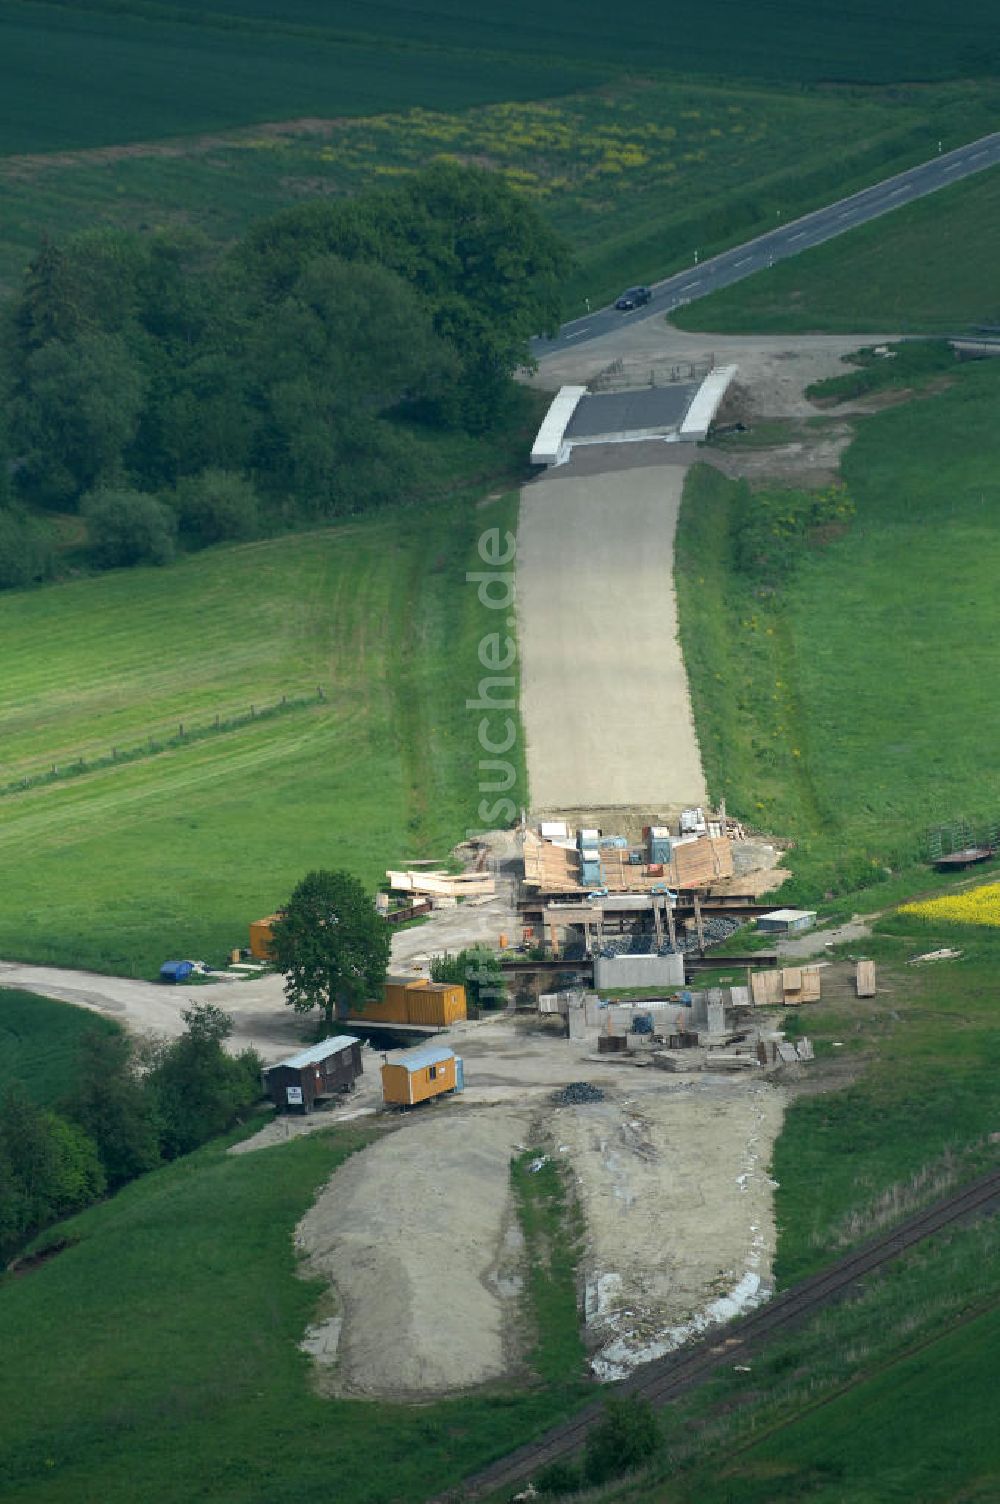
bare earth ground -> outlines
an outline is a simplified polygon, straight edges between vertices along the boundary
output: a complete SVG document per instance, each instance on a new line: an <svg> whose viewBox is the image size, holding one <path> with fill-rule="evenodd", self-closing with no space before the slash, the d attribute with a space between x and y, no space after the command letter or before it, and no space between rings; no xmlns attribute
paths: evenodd
<svg viewBox="0 0 1000 1504"><path fill-rule="evenodd" d="M309 1254L307 1272L325 1275L334 1286L302 1344L315 1357L320 1388L389 1398L455 1389L519 1372L523 1343L520 1293L524 1270L509 1200L508 1161L519 1148L543 1145L566 1169L584 1213L587 1231L583 1268L587 1336L597 1376L614 1379L683 1341L686 1336L753 1304L768 1293L774 1242L772 1186L766 1171L783 1112L783 1090L751 1079L701 1076L683 1080L595 1054L596 1036L579 1042L526 1032L510 1016L460 1025L442 1038L464 1057L466 1094L405 1114L397 1131L340 1167L300 1226L299 1246ZM379 1054L365 1049L365 1077L342 1108L304 1120L278 1120L230 1152L249 1152L377 1109ZM578 1108L555 1105L553 1089L579 1079L601 1086L607 1100Z"/></svg>
<svg viewBox="0 0 1000 1504"><path fill-rule="evenodd" d="M894 340L898 335L732 335L679 331L659 317L625 325L619 330L579 347L570 347L545 357L532 383L550 391L566 383L585 382L619 357L698 362L711 358L716 365L737 364L739 383L752 393L753 415L773 417L815 416L818 410L804 395L805 387L815 381L845 372L841 357L859 348Z"/></svg>
<svg viewBox="0 0 1000 1504"><path fill-rule="evenodd" d="M571 463L523 490L518 537L518 610L522 674L521 704L533 809L550 811L593 805L650 806L705 802L707 797L677 632L673 579L673 541L685 470L675 465L578 475Z"/></svg>
<svg viewBox="0 0 1000 1504"><path fill-rule="evenodd" d="M637 1365L669 1352L696 1331L760 1302L768 1296L774 1247L773 1186L766 1169L783 1114L783 1094L771 1085L708 1076L664 1088L652 1072L638 1074L632 1090L610 1101L557 1110L552 1126L560 1154L565 1153L574 1171L587 1229L584 1267L586 1331L597 1350L591 1365L602 1380L622 1378Z"/></svg>
<svg viewBox="0 0 1000 1504"><path fill-rule="evenodd" d="M341 1309L307 1333L306 1346L317 1357L322 1388L371 1396L406 1398L468 1388L502 1376L516 1366L519 1354L520 1233L511 1202L509 1166L517 1146L524 1148L530 1113L503 1108L480 1114L447 1102L410 1115L401 1132L388 1135L338 1169L297 1228L296 1245L307 1257L303 1272L334 1281Z"/></svg>

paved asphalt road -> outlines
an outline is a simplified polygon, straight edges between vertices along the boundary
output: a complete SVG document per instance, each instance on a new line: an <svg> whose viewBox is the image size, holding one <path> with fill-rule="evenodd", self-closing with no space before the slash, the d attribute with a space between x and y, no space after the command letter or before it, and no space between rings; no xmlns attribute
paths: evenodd
<svg viewBox="0 0 1000 1504"><path fill-rule="evenodd" d="M1000 131L969 143L778 228L653 285L653 300L643 308L623 314L608 307L565 324L554 339L536 339L531 344L536 358L600 337L626 325L662 316L687 303L828 240L911 201L985 169L1000 163Z"/></svg>

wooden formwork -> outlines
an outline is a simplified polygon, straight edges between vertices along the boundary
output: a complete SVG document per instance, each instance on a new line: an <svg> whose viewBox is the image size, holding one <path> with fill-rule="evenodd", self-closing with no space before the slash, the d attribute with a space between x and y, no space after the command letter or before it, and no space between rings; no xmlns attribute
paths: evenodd
<svg viewBox="0 0 1000 1504"><path fill-rule="evenodd" d="M728 837L706 837L674 847L671 861L661 864L630 865L626 849L600 848L601 885L613 892L647 892L661 886L673 889L706 887L713 882L733 876L732 844ZM579 877L579 859L576 851L541 839L531 830L523 836L524 882L545 892L583 892Z"/></svg>

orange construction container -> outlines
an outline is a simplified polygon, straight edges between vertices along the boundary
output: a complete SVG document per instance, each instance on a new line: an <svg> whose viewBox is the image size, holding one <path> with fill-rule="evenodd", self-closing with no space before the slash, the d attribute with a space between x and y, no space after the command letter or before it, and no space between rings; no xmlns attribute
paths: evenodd
<svg viewBox="0 0 1000 1504"><path fill-rule="evenodd" d="M467 1008L465 990L461 985L444 983L426 983L421 987L408 988L406 996L407 1022L417 1025L444 1027L467 1018Z"/></svg>
<svg viewBox="0 0 1000 1504"><path fill-rule="evenodd" d="M386 980L383 999L366 1001L363 1009L345 1013L342 1021L409 1024L437 1027L444 1027L467 1017L467 1007L464 987L454 984L428 982L425 978L399 979Z"/></svg>
<svg viewBox="0 0 1000 1504"><path fill-rule="evenodd" d="M406 1021L405 1011L396 1000L383 999L366 1001L363 1008L345 1013L342 1021L364 1021L380 1023L402 1023Z"/></svg>
<svg viewBox="0 0 1000 1504"><path fill-rule="evenodd" d="M406 1107L458 1089L457 1061L454 1052L446 1047L425 1046L401 1054L395 1061L384 1064L381 1069L383 1096L386 1105Z"/></svg>
<svg viewBox="0 0 1000 1504"><path fill-rule="evenodd" d="M394 1009L393 1017L395 1022L407 1022L408 1018L407 1007L407 999L410 988L424 986L424 978L393 978L386 981L384 985L384 1001Z"/></svg>
<svg viewBox="0 0 1000 1504"><path fill-rule="evenodd" d="M272 944L273 940L272 923L283 916L279 913L275 913L253 922L249 925L250 951L255 958L266 960L272 959Z"/></svg>

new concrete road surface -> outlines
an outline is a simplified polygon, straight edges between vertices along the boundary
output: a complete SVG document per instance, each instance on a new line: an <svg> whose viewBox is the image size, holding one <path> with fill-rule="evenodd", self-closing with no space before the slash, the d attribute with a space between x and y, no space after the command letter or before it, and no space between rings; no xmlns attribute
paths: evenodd
<svg viewBox="0 0 1000 1504"><path fill-rule="evenodd" d="M533 353L538 360L569 345L588 342L622 327L667 315L673 310L889 212L898 207L1000 163L1000 131L948 152L939 152L924 163L802 217L717 256L708 259L654 285L651 303L625 314L610 308L601 309L565 324L554 339L533 340Z"/></svg>
<svg viewBox="0 0 1000 1504"><path fill-rule="evenodd" d="M521 657L521 703L532 808L539 812L622 805L653 810L707 800L679 642L673 580L673 542L686 468L680 446L658 445L658 451L681 463L628 464L646 444L616 447L608 473L592 473L593 449L575 451L591 464L556 468L523 490L518 538L517 590Z"/></svg>

